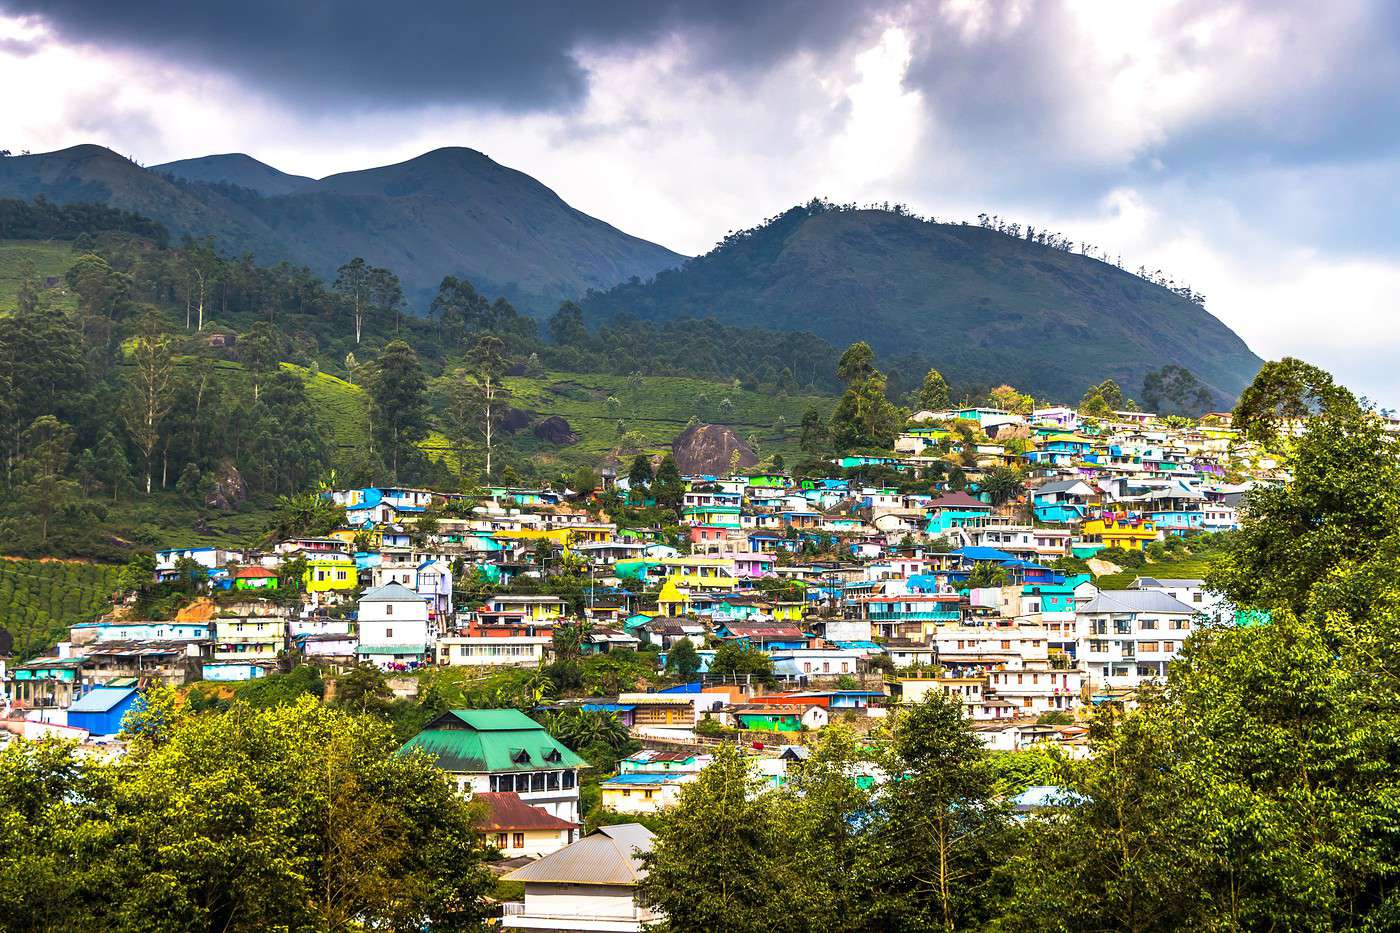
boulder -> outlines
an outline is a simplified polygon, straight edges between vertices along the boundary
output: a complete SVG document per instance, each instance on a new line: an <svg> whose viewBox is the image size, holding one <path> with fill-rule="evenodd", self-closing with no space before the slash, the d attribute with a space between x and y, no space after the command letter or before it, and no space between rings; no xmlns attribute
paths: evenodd
<svg viewBox="0 0 1400 933"><path fill-rule="evenodd" d="M531 412L508 406L502 416L498 426L501 431L508 434L513 434L528 426L533 417Z"/></svg>
<svg viewBox="0 0 1400 933"><path fill-rule="evenodd" d="M533 432L536 437L549 443L562 446L576 444L580 438L564 417L555 415L546 418L535 425Z"/></svg>
<svg viewBox="0 0 1400 933"><path fill-rule="evenodd" d="M677 436L672 445L672 452L678 468L682 474L706 474L717 475L726 474L730 471L733 452L739 451L738 465L741 469L757 465L758 458L752 449L729 427L720 425L700 424L687 429Z"/></svg>
<svg viewBox="0 0 1400 933"><path fill-rule="evenodd" d="M212 481L204 500L207 507L227 511L233 509L246 498L247 493L245 484L236 466L230 461L224 461L213 471Z"/></svg>

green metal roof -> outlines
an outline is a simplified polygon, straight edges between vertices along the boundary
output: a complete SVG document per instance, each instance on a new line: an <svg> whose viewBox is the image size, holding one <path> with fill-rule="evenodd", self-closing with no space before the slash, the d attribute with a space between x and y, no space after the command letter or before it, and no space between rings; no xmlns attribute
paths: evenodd
<svg viewBox="0 0 1400 933"><path fill-rule="evenodd" d="M443 770L456 773L519 772L568 769L586 767L586 762L555 739L540 725L520 711L511 709L455 710L441 716L402 747L403 752L419 749L434 757Z"/></svg>

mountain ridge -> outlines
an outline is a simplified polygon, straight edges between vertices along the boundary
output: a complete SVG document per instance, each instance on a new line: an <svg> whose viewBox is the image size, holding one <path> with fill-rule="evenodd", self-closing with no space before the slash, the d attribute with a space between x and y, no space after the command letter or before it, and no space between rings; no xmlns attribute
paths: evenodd
<svg viewBox="0 0 1400 933"><path fill-rule="evenodd" d="M590 294L581 304L593 322L624 314L659 321L694 315L774 329L803 329L839 345L866 339L888 364L907 369L934 366L959 385L1006 383L1063 401L1074 401L1089 386L1111 376L1135 394L1145 373L1167 364L1185 365L1207 385L1215 404L1231 403L1262 363L1238 336L1203 307L1163 287L1101 261L978 226L929 222L898 211L842 208L815 202L785 212L757 227L730 235L710 252L642 283L626 283Z"/></svg>
<svg viewBox="0 0 1400 933"><path fill-rule="evenodd" d="M548 313L563 300L634 278L645 278L684 259L680 254L626 233L571 206L541 182L465 147L444 147L403 162L303 181L240 153L201 157L144 168L104 147L86 144L54 152L0 159L0 196L30 198L39 194L59 202L93 201L140 213L164 224L175 236L212 234L227 253L252 252L259 261L303 264L330 280L338 266L356 255L397 272L413 305L423 309L445 275L469 279L483 292L502 295L528 310ZM257 186L292 187L287 193L269 194Z"/></svg>

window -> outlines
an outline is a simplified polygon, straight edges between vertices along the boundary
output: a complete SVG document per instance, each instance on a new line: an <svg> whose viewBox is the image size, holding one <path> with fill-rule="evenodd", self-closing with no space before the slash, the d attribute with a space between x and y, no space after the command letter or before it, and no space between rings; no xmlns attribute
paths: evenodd
<svg viewBox="0 0 1400 933"><path fill-rule="evenodd" d="M1003 650L1009 650L1011 647L1011 640L1002 640L1000 644Z"/></svg>
<svg viewBox="0 0 1400 933"><path fill-rule="evenodd" d="M631 793L630 789L623 789L620 794L624 797L630 797Z"/></svg>
<svg viewBox="0 0 1400 933"><path fill-rule="evenodd" d="M336 580L347 580L347 575L346 571L336 571Z"/></svg>
<svg viewBox="0 0 1400 933"><path fill-rule="evenodd" d="M495 837L495 847L504 850L507 844L507 833L497 833Z"/></svg>
<svg viewBox="0 0 1400 933"><path fill-rule="evenodd" d="M512 839L513 848L523 848L525 843L525 834L522 832L515 832Z"/></svg>
<svg viewBox="0 0 1400 933"><path fill-rule="evenodd" d="M572 789L575 785L576 776L574 771L566 771L563 775L563 789Z"/></svg>
<svg viewBox="0 0 1400 933"><path fill-rule="evenodd" d="M385 609L385 616L393 616L393 604L386 604Z"/></svg>
<svg viewBox="0 0 1400 933"><path fill-rule="evenodd" d="M1193 593L1192 600L1196 603L1201 603L1203 600L1203 593L1197 592Z"/></svg>
<svg viewBox="0 0 1400 933"><path fill-rule="evenodd" d="M393 637L393 628L385 628L385 635L386 639Z"/></svg>
<svg viewBox="0 0 1400 933"><path fill-rule="evenodd" d="M644 799L649 800L653 798L654 794L654 790L644 790Z"/></svg>

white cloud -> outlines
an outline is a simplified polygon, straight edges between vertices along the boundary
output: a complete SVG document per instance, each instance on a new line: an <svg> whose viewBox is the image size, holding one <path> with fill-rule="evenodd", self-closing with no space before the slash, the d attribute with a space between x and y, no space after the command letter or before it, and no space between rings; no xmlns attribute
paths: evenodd
<svg viewBox="0 0 1400 933"><path fill-rule="evenodd" d="M33 21L0 17L0 146L37 151L96 141L150 163L214 152L245 151L287 171L317 176L410 158L434 146L467 145L540 179L581 210L684 252L702 252L724 234L818 194L840 201L903 201L939 218L969 218L985 209L1121 253L1126 267L1162 268L1207 294L1207 306L1265 356L1302 355L1382 400L1400 400L1400 323L1389 307L1400 283L1400 245L1391 233L1397 169L1393 122L1382 107L1400 67L1376 18L1386 8L1363 0L1350 3L1070 0L1060 4L911 1L904 11L815 52L800 51L759 67L723 73L701 67L706 52L673 33L647 48L583 47L574 53L589 79L587 97L568 111L510 115L464 106L310 112L251 91L226 77L145 57L63 45Z"/></svg>

